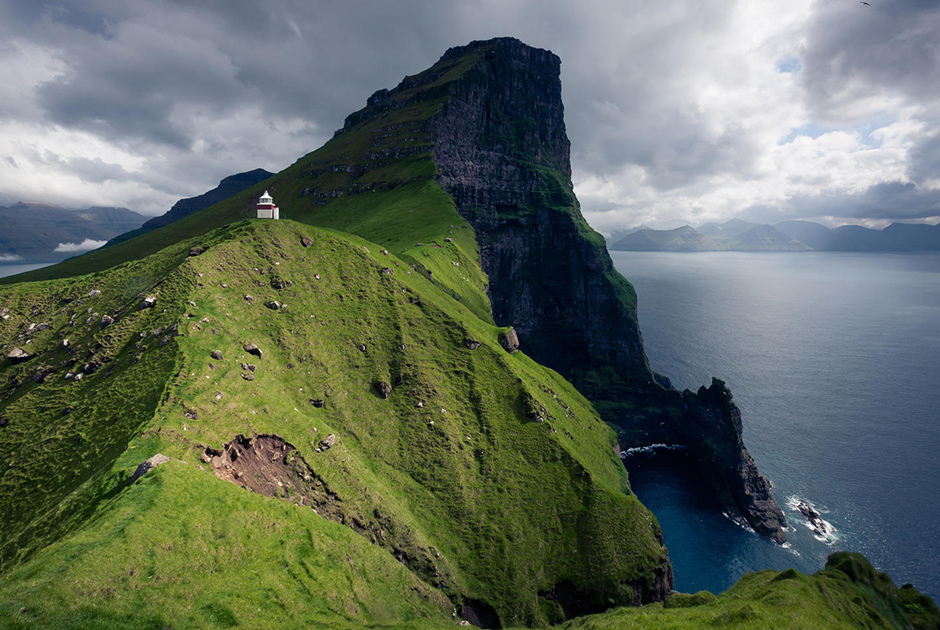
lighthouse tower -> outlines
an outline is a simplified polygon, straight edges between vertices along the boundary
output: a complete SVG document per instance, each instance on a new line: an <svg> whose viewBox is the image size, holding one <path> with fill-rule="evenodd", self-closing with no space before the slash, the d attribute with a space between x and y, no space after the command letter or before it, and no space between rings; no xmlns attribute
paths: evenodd
<svg viewBox="0 0 940 630"><path fill-rule="evenodd" d="M273 199L266 190L259 199L256 207L257 209L257 219L279 219L279 208L274 205Z"/></svg>

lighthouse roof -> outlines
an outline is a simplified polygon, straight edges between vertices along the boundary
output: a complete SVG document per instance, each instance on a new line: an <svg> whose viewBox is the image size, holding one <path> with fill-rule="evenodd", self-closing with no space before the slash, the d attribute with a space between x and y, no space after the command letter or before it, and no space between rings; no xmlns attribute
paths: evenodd
<svg viewBox="0 0 940 630"><path fill-rule="evenodd" d="M265 190L265 191L262 195L259 200L261 202L269 202L273 201L273 199L269 194L267 190Z"/></svg>

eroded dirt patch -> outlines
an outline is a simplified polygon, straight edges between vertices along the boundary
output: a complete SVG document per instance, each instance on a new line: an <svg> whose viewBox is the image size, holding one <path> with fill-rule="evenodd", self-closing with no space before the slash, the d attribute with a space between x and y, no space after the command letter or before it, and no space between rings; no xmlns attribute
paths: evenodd
<svg viewBox="0 0 940 630"><path fill-rule="evenodd" d="M295 451L295 447L279 436L263 434L252 438L239 434L219 451L207 446L202 457L203 461L211 465L217 476L252 491L266 496L288 499L297 504L311 507L327 518L342 522L343 516L339 509L337 495L329 490L324 482Z"/></svg>
<svg viewBox="0 0 940 630"><path fill-rule="evenodd" d="M419 546L409 526L393 520L378 504L364 511L352 503L345 503L308 464L293 445L276 435L262 434L251 438L238 434L231 442L224 444L221 450L206 447L201 457L213 470L218 477L265 496L281 498L312 509L323 517L348 527L371 542L384 548L423 580L448 594L452 586L451 580L438 566L437 561L441 556L435 548ZM319 452L333 446L336 437L331 434L315 449Z"/></svg>

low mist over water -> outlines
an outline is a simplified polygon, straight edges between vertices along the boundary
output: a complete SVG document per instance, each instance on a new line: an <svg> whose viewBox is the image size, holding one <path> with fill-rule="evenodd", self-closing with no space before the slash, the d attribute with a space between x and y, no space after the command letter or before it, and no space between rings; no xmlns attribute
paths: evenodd
<svg viewBox="0 0 940 630"><path fill-rule="evenodd" d="M652 369L669 376L677 388L697 388L717 376L727 381L743 414L745 444L774 485L774 493L794 530L787 533L792 547L784 550L734 525L701 499L693 477L685 473L681 453L627 461L635 491L660 519L676 570L677 590L724 590L746 571L791 566L809 573L823 567L826 555L836 550L861 551L899 584L910 582L934 598L940 597L940 530L940 505L935 501L940 483L940 285L940 255L805 253L790 254L710 253L691 254L612 252L614 264L638 289L640 323ZM836 531L827 543L817 539L795 507L800 500L812 505Z"/></svg>

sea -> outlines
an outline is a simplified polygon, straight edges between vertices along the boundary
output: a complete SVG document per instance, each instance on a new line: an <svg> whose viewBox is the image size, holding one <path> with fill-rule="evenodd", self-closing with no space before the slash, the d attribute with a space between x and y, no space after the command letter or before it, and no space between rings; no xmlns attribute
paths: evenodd
<svg viewBox="0 0 940 630"><path fill-rule="evenodd" d="M652 369L670 377L675 387L696 389L716 376L726 381L743 413L744 441L789 520L788 545L780 547L726 519L690 467L687 454L678 451L628 457L626 461L633 490L659 519L674 568L676 590L723 592L747 571L790 568L811 574L824 566L828 554L838 550L861 552L899 585L910 583L940 602L940 254L838 253L688 253L610 252L615 266L637 289L640 327ZM801 501L813 507L832 528L824 537L813 532L795 506Z"/></svg>
<svg viewBox="0 0 940 630"><path fill-rule="evenodd" d="M36 264L0 264L0 277L4 277L23 273L51 265L51 263L38 263Z"/></svg>

